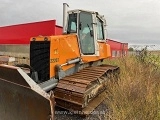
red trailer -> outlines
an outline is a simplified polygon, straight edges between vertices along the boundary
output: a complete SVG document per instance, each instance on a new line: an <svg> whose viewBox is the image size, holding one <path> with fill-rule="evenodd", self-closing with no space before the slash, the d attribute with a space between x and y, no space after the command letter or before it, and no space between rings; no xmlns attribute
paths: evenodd
<svg viewBox="0 0 160 120"><path fill-rule="evenodd" d="M114 40L108 39L107 40L107 44L109 44L111 49L111 57L113 58L118 57L122 57L127 55L128 51L128 43L122 43Z"/></svg>
<svg viewBox="0 0 160 120"><path fill-rule="evenodd" d="M57 35L61 35L62 33L63 28L60 26L56 25L56 20L50 20L46 21L36 22L31 23L21 24L8 26L0 27L0 55L4 55L11 56L17 58L16 60L18 60L21 58L22 60L25 59L29 59L29 48L30 38L36 36L42 35L43 36ZM25 61L21 61L23 62Z"/></svg>

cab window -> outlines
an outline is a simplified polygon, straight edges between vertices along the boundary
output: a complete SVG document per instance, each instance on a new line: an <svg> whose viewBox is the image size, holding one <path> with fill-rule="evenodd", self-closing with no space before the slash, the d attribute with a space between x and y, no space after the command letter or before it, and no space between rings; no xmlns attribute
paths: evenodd
<svg viewBox="0 0 160 120"><path fill-rule="evenodd" d="M104 40L104 36L103 25L103 21L98 18L97 19L97 40Z"/></svg>
<svg viewBox="0 0 160 120"><path fill-rule="evenodd" d="M69 17L68 20L69 18L68 22L68 26L67 33L77 33L77 13L72 13L74 14L69 14Z"/></svg>

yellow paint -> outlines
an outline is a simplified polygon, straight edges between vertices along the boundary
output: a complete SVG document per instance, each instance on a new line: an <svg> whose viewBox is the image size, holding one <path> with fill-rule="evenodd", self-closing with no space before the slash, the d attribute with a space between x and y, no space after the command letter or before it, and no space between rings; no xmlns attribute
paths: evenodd
<svg viewBox="0 0 160 120"><path fill-rule="evenodd" d="M80 52L78 40L76 35L74 34L71 34L69 35L50 36L43 36L45 37L40 36L35 38L37 42L38 41L44 41L44 38L47 38L50 43L50 77L56 76L55 75L55 65L60 65L64 64L69 60L74 59L80 57ZM82 60L87 63L87 62L96 61L100 59L104 59L110 56L111 55L110 50L110 46L105 43L99 42L98 41L99 49L99 55L101 56L82 56ZM67 65L62 67L63 70L65 71L74 66L74 64L70 65ZM31 42L33 39L34 38L31 38Z"/></svg>
<svg viewBox="0 0 160 120"><path fill-rule="evenodd" d="M73 59L79 57L80 57L79 49L78 44L77 36L75 35L62 35L58 36L51 36L51 43L50 52L51 50L50 55L50 59L60 58L58 62L54 62L50 63L50 77L54 76L55 75L55 71L54 69L55 65L60 64L58 65L64 64L68 61L67 60ZM64 71L74 66L75 65L66 65L68 66L63 66L62 68Z"/></svg>
<svg viewBox="0 0 160 120"><path fill-rule="evenodd" d="M99 48L99 56L82 56L82 60L86 63L90 62L91 61L97 61L98 60L107 58L111 56L110 45L107 44L103 42L102 44L102 42L98 42Z"/></svg>

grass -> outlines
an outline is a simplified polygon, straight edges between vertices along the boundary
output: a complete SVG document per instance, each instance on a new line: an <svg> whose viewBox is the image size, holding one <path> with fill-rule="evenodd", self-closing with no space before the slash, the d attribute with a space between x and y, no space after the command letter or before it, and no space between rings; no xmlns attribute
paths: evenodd
<svg viewBox="0 0 160 120"><path fill-rule="evenodd" d="M106 60L105 63L108 64L117 65L119 66L121 71L119 79L117 83L114 83L110 81L108 82L107 91L108 96L107 97L106 103L109 108L109 112L106 115L106 120L160 120L160 71L159 71L153 67L155 66L149 64L145 64L141 62L134 57L130 57L117 59Z"/></svg>
<svg viewBox="0 0 160 120"><path fill-rule="evenodd" d="M146 58L145 56L145 61L149 62L147 63L151 63L155 64L155 65L160 67L160 55L158 54L152 54L148 55Z"/></svg>

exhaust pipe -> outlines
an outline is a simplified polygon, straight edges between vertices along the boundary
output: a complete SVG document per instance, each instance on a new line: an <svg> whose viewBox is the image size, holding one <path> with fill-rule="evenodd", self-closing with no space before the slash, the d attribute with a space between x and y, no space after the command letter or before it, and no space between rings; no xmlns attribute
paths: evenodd
<svg viewBox="0 0 160 120"><path fill-rule="evenodd" d="M67 3L63 3L63 33L66 33L66 30L67 20L68 12L67 14L69 5Z"/></svg>

